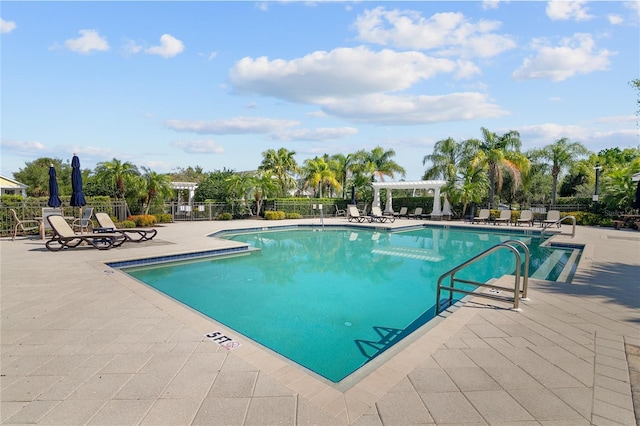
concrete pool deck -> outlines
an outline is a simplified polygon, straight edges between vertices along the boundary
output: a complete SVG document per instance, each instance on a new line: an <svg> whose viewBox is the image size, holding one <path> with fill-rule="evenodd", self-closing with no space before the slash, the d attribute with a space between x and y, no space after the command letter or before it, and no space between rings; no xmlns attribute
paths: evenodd
<svg viewBox="0 0 640 426"><path fill-rule="evenodd" d="M0 240L1 424L215 425L303 425L511 424L526 425L636 425L634 390L640 382L640 231L579 227L573 239L566 224L554 241L586 245L572 284L530 280L529 301L521 303L522 313L498 308L479 297L437 322L416 332L401 348L389 351L355 381L336 387L224 327L104 264L108 262L227 247L231 242L205 237L216 230L320 222L316 219L291 221L184 222L163 225L153 241L102 251L85 248L54 253L46 250L42 239ZM219 329L242 344L229 352L203 335ZM325 224L348 224L344 218L326 218ZM415 220L399 220L388 227L417 224Z"/></svg>

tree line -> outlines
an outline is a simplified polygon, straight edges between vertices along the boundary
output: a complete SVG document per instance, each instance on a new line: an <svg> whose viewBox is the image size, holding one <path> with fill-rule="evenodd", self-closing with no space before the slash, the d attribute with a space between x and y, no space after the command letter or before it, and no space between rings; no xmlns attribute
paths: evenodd
<svg viewBox="0 0 640 426"><path fill-rule="evenodd" d="M462 206L462 215L470 204L496 206L501 203L528 206L539 203L555 205L557 196L591 197L594 193L596 165L602 167L602 201L608 208L622 210L629 209L636 192L631 180L632 173L640 172L640 148L611 148L595 153L588 151L583 144L563 137L544 147L523 152L519 133L512 130L501 135L481 127L481 137L458 141L450 137L436 142L432 152L423 157L424 172L423 179L441 179L447 182L443 190L453 203ZM305 160L301 165L295 159L296 152L285 148L269 149L262 153L262 160L255 170L238 172L226 169L206 172L199 166L178 169L171 173L162 174L116 159L99 163L94 170L83 170L85 196L109 196L118 200L126 199L129 205L142 205L147 213L154 202L159 203L167 199L186 199L187 195L172 190L171 182L187 181L198 183L195 201L227 202L235 199L256 203L259 211L266 198L305 196L350 199L352 187L358 200L372 200L371 182L405 178L405 169L394 160L395 151L377 146L370 151L362 150L349 154L326 154ZM63 196L71 193L71 166L59 159L39 158L14 174L14 178L28 185L28 196L46 196L48 188L48 168L51 163L57 168L60 190Z"/></svg>

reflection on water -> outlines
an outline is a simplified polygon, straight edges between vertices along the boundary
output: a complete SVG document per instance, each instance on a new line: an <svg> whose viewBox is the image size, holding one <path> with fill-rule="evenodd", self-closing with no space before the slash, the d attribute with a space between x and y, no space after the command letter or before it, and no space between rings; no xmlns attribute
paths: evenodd
<svg viewBox="0 0 640 426"><path fill-rule="evenodd" d="M136 268L126 271L144 282L265 346L333 381L339 381L382 352L414 331L433 317L435 301L435 285L440 275L505 238L505 234L435 228L393 233L358 229L292 230L238 234L228 238L262 249L247 255L187 262L158 266ZM461 272L459 277L481 281L515 271L515 263L512 252L497 252ZM543 252L532 246L532 269L543 262Z"/></svg>

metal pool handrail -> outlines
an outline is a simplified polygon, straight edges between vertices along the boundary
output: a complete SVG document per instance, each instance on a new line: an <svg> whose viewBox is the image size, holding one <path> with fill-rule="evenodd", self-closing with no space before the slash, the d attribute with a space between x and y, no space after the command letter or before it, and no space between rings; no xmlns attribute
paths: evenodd
<svg viewBox="0 0 640 426"><path fill-rule="evenodd" d="M552 223L544 224L540 236L542 238L544 234L547 229L554 225L561 224L565 219L570 218L572 221L572 238L576 237L575 236L576 224L576 219L573 215L568 215L561 218Z"/></svg>
<svg viewBox="0 0 640 426"><path fill-rule="evenodd" d="M513 302L513 309L519 311L520 288L521 264L521 256L519 252L511 243L516 243L525 249L525 263L522 295L525 300L526 298L528 284L529 264L529 259L530 255L528 247L520 241L516 240L508 240L490 248L459 265L440 276L437 283L436 300L436 314L440 313L440 296L441 290L445 290L449 291L449 306L453 303L453 292L477 295L491 299L503 301L510 300L510 298L494 294L482 293L481 295L474 292L461 289L454 287L455 282L474 285L481 287L495 288L498 286L469 280L454 278L457 272L474 263L501 249L507 249L511 251L516 258L516 265L514 288L498 287L502 290L509 291L514 293ZM443 286L442 281L448 276L450 286Z"/></svg>

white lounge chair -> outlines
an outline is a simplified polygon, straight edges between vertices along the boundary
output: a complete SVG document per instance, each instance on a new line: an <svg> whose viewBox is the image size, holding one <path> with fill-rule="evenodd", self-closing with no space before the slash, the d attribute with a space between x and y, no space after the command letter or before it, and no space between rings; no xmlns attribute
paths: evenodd
<svg viewBox="0 0 640 426"><path fill-rule="evenodd" d="M498 225L501 223L505 223L505 224L509 225L511 220L511 211L509 210L501 210L500 212L500 216L494 220L494 224Z"/></svg>
<svg viewBox="0 0 640 426"><path fill-rule="evenodd" d="M371 218L371 221L382 222L380 223L387 222L387 221L394 222L396 218L392 215L386 215L381 211L380 207L372 207L371 212L372 213L368 216Z"/></svg>
<svg viewBox="0 0 640 426"><path fill-rule="evenodd" d="M516 225L519 225L525 223L530 224L528 225L533 226L534 219L533 218L533 212L530 210L522 210L520 216L516 221Z"/></svg>
<svg viewBox="0 0 640 426"><path fill-rule="evenodd" d="M490 217L490 210L488 209L481 209L478 215L479 216L474 217L472 223L480 222L484 222L486 223L489 221Z"/></svg>
<svg viewBox="0 0 640 426"><path fill-rule="evenodd" d="M356 206L351 205L349 206L348 207L348 221L350 222L355 221L360 223L368 220L370 223L371 219L365 216L361 215L359 211Z"/></svg>
<svg viewBox="0 0 640 426"><path fill-rule="evenodd" d="M410 218L418 219L423 217L423 209L422 207L419 207L415 208L414 212L408 215L407 217Z"/></svg>
<svg viewBox="0 0 640 426"><path fill-rule="evenodd" d="M396 217L407 217L408 215L408 208L406 207L401 207L400 211L397 213L392 214Z"/></svg>
<svg viewBox="0 0 640 426"><path fill-rule="evenodd" d="M94 226L91 218L93 215L93 207L86 207L83 212L82 217L74 220L71 226L75 231L79 230L81 232L89 232Z"/></svg>
<svg viewBox="0 0 640 426"><path fill-rule="evenodd" d="M560 217L560 211L556 210L551 210L547 212L547 214L546 218L543 222L543 226L548 226L552 225L556 222L558 229L561 225L559 221Z"/></svg>
<svg viewBox="0 0 640 426"><path fill-rule="evenodd" d="M52 251L58 251L67 248L74 248L85 242L100 250L104 250L120 246L126 239L124 235L119 233L92 233L76 234L71 227L62 216L54 215L49 215L47 220L53 230L54 234L51 240L47 241L46 248Z"/></svg>
<svg viewBox="0 0 640 426"><path fill-rule="evenodd" d="M117 228L116 226L108 214L99 212L94 215L100 227L101 228L106 229L116 233L120 233L124 235L128 241L136 242L147 241L153 239L157 233L157 230L152 228Z"/></svg>

